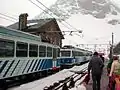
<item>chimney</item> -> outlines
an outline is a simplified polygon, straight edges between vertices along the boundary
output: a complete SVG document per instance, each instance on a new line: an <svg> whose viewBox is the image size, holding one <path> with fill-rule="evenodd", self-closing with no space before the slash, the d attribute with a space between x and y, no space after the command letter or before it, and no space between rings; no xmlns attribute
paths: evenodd
<svg viewBox="0 0 120 90"><path fill-rule="evenodd" d="M22 30L27 28L27 20L28 14L26 13L22 13L24 14L20 14L19 19L19 30Z"/></svg>

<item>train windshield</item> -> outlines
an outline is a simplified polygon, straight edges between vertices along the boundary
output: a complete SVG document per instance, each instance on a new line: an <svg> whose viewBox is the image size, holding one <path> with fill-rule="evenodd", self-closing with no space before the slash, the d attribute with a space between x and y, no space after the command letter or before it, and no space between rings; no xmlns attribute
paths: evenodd
<svg viewBox="0 0 120 90"><path fill-rule="evenodd" d="M70 57L71 55L70 56L71 52L69 51L61 51L61 56L64 57Z"/></svg>

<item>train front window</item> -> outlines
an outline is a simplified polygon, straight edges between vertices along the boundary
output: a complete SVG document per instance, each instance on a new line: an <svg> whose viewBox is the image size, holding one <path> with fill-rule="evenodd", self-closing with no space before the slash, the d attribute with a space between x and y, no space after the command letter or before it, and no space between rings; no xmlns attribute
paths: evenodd
<svg viewBox="0 0 120 90"><path fill-rule="evenodd" d="M61 56L64 57L70 57L70 51L61 51Z"/></svg>
<svg viewBox="0 0 120 90"><path fill-rule="evenodd" d="M27 43L21 42L17 42L16 47L16 56L19 57L27 57L28 45Z"/></svg>
<svg viewBox="0 0 120 90"><path fill-rule="evenodd" d="M36 44L32 45L34 44L30 44L29 49L29 56L32 57L37 57L38 55L38 45L34 45Z"/></svg>
<svg viewBox="0 0 120 90"><path fill-rule="evenodd" d="M0 39L0 57L13 57L14 55L14 41L6 40L4 40Z"/></svg>

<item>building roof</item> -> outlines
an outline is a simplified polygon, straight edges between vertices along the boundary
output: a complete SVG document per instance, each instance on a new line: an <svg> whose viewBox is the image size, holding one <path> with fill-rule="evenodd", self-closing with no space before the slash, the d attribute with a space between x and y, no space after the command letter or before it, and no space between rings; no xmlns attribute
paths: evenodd
<svg viewBox="0 0 120 90"><path fill-rule="evenodd" d="M47 19L41 19L31 20L27 20L27 26L30 28L37 28L42 26L48 22L52 21L53 19L54 18L51 18ZM19 22L17 22L13 24L8 26L10 28L15 29L19 29Z"/></svg>
<svg viewBox="0 0 120 90"><path fill-rule="evenodd" d="M59 33L61 36L63 40L64 38L64 37L59 27L55 18L49 18L45 19L41 19L31 20L27 20L27 30L31 30L35 29L33 30L37 29L41 27L47 23L53 21L55 22L56 26L60 32ZM19 22L17 22L13 24L8 26L10 28L14 29L18 29L19 27Z"/></svg>

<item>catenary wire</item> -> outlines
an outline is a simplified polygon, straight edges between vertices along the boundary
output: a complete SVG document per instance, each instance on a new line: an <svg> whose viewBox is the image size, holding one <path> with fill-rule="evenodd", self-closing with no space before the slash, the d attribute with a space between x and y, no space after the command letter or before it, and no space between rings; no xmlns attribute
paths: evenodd
<svg viewBox="0 0 120 90"><path fill-rule="evenodd" d="M13 22L15 22L15 21L8 19L4 17L1 17L0 15L0 18Z"/></svg>
<svg viewBox="0 0 120 90"><path fill-rule="evenodd" d="M54 18L56 17L54 17L46 11L39 6L33 2L34 1L28 0L35 5L46 13L53 17ZM60 22L60 23L66 27L67 28L71 30L72 29L68 27L64 24Z"/></svg>
<svg viewBox="0 0 120 90"><path fill-rule="evenodd" d="M55 15L57 16L52 10L47 7L41 2L38 0L36 0L37 2L44 6L44 7ZM79 30L74 27L70 24L68 22L64 21L66 23L71 27L76 30L79 31Z"/></svg>
<svg viewBox="0 0 120 90"><path fill-rule="evenodd" d="M19 20L15 18L4 14L2 13L0 13L0 15L10 18L13 20Z"/></svg>

